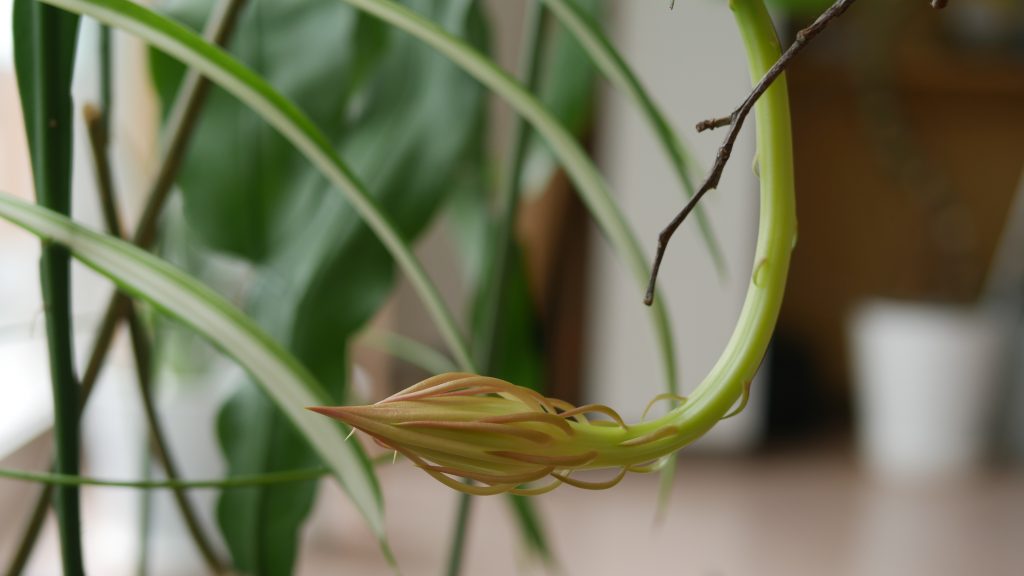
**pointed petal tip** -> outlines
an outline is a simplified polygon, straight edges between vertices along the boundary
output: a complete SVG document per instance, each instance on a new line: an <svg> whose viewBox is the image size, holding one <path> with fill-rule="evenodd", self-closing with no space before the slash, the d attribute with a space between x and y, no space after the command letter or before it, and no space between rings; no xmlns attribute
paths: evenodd
<svg viewBox="0 0 1024 576"><path fill-rule="evenodd" d="M348 413L347 407L343 406L308 406L306 409L319 414L344 421Z"/></svg>

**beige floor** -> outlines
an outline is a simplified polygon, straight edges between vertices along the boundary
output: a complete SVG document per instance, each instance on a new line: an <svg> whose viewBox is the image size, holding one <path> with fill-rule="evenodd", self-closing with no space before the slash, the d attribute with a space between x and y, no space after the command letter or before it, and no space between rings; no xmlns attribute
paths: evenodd
<svg viewBox="0 0 1024 576"><path fill-rule="evenodd" d="M536 500L561 567L551 571L526 562L505 498L477 498L472 517L465 576L519 574L614 575L775 576L1019 576L1024 574L1024 475L995 471L982 477L924 485L887 486L869 481L861 474L846 451L817 448L742 459L683 456L668 516L662 527L653 524L657 477L632 476L611 491L591 492L565 487ZM404 575L442 575L457 495L401 461L381 470L391 542ZM339 491L332 487L322 491L313 520L307 526L298 572L305 576L390 574L375 542ZM29 573L49 576L58 572L57 544L51 526ZM126 559L125 549L102 556L94 547L86 556L94 575L132 574L102 562ZM193 574L197 565L185 562L176 569L160 561L151 574ZM96 492L86 500L86 514L96 518ZM187 540L182 551L191 552Z"/></svg>
<svg viewBox="0 0 1024 576"><path fill-rule="evenodd" d="M740 460L683 458L667 520L660 528L652 525L657 478L634 475L609 492L588 492L565 487L537 500L563 572L570 575L679 574L702 576L816 576L820 575L897 576L1024 575L1024 476L994 472L984 477L920 485L884 486L864 478L850 458L819 449ZM441 574L455 496L429 479L400 464L382 474L393 545L404 575ZM387 573L369 535L352 518L351 512L331 514L334 530L326 517L326 505L315 523L301 567L302 575ZM545 573L524 563L518 538L511 526L509 509L502 498L476 499L465 575ZM330 534L348 535L330 541Z"/></svg>

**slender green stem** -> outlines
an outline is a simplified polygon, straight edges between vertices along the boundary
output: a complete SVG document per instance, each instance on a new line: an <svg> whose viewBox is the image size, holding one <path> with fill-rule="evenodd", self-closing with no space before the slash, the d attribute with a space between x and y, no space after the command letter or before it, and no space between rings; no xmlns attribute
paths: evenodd
<svg viewBox="0 0 1024 576"><path fill-rule="evenodd" d="M171 192L198 117L209 91L210 82L196 71L190 71L184 79L175 99L167 125L167 131L170 135L147 201L133 238L135 244L148 249L155 241L159 218ZM108 354L119 321L127 314L130 301L122 292L115 292L108 303L97 331L85 370L82 375L78 406L79 416L84 409ZM247 0L220 0L211 16L204 36L215 44L224 44L231 35L240 14ZM30 522L22 536L15 555L5 573L9 576L16 576L22 572L38 537L42 524ZM49 485L41 492L31 518L45 515L45 507L51 498L53 487Z"/></svg>
<svg viewBox="0 0 1024 576"><path fill-rule="evenodd" d="M42 489L32 513L25 527L21 538L5 574L9 576L17 576L23 571L29 560L36 540L42 528L47 515L48 508L47 504L50 500L49 494L52 494L53 484L47 484Z"/></svg>
<svg viewBox="0 0 1024 576"><path fill-rule="evenodd" d="M499 321L506 297L506 283L512 258L516 217L521 189L521 176L529 141L529 125L522 117L517 116L512 129L504 177L499 190L497 220L494 227L492 277L488 283L490 289L486 295L482 319L477 335L477 364L490 374L494 371L495 346L498 341ZM530 0L524 25L520 58L520 80L528 90L535 90L539 79L542 38L547 13L540 0ZM467 493L460 494L446 572L448 576L458 576L461 570L473 497Z"/></svg>
<svg viewBox="0 0 1024 576"><path fill-rule="evenodd" d="M148 573L148 569L151 550L150 541L150 536L152 532L153 518L153 493L145 490L141 496L142 501L139 522L140 527L139 534L139 549L136 573L140 576L144 576ZM151 454L148 449L142 449L143 461L143 481L151 481L153 469Z"/></svg>
<svg viewBox="0 0 1024 576"><path fill-rule="evenodd" d="M465 544L468 528L468 520L471 509L472 497L466 493L461 493L459 499L459 503L457 507L453 538L447 562L446 574L449 576L457 576L461 573L462 567Z"/></svg>
<svg viewBox="0 0 1024 576"><path fill-rule="evenodd" d="M179 479L132 481L106 480L82 476L35 472L6 469L0 469L0 478L59 486L92 486L112 488L125 488L145 490L157 490L230 489L299 482L320 478L331 473L327 467L310 468L252 475L241 475L227 478L204 480L183 480ZM386 458L387 462L392 462L390 453Z"/></svg>
<svg viewBox="0 0 1024 576"><path fill-rule="evenodd" d="M139 388L153 450L168 477L173 480L179 478L178 467L171 453L152 395L152 355L150 342L139 317L134 303L129 300L126 310L126 317L134 357ZM107 153L104 114L91 106L85 106L85 117L97 178L97 187L106 228L112 236L123 240L122 223L114 189L109 160ZM174 497L186 526L201 555L213 573L222 573L226 568L218 557L195 512L184 491L174 489Z"/></svg>
<svg viewBox="0 0 1024 576"><path fill-rule="evenodd" d="M19 37L15 43L19 82L30 145L36 194L39 204L65 215L70 215L71 192L72 117L70 87L77 35L78 17L58 9L28 0L19 0L16 6L15 20ZM54 412L55 463L58 473L77 474L79 465L78 386L74 371L73 335L70 295L70 254L65 247L44 244L40 261L40 278L46 318ZM64 574L73 576L84 573L81 546L79 496L77 488L69 485L57 491L54 500L58 520Z"/></svg>
<svg viewBox="0 0 1024 576"><path fill-rule="evenodd" d="M99 51L100 81L100 110L102 111L104 143L109 145L110 125L113 107L113 61L111 31L110 27L100 24Z"/></svg>

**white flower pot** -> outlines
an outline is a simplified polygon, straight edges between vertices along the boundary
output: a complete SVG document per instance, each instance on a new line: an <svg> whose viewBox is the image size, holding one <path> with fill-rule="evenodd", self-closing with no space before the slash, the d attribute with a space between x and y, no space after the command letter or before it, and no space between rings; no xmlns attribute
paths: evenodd
<svg viewBox="0 0 1024 576"><path fill-rule="evenodd" d="M980 309L888 301L873 301L860 306L852 316L850 328L857 414L857 428L860 451L868 468L879 476L890 479L922 479L969 474L978 470L984 461L988 447L995 401L1006 353L1005 323L993 314Z"/></svg>

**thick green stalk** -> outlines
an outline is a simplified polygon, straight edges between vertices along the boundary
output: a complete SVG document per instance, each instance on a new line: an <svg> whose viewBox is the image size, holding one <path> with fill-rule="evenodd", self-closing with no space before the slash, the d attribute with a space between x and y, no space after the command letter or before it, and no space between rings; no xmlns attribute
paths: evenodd
<svg viewBox="0 0 1024 576"><path fill-rule="evenodd" d="M70 214L71 200L72 117L70 87L77 35L78 17L58 9L25 0L16 3L15 23L17 39L15 43L17 71L31 153L37 202L64 215ZM54 435L56 447L56 472L77 475L79 466L78 387L74 371L73 337L70 296L70 254L65 248L44 243L40 263L42 298L45 310L54 408ZM79 495L76 486L57 489L54 500L58 519L64 573L69 575L84 574L81 548Z"/></svg>
<svg viewBox="0 0 1024 576"><path fill-rule="evenodd" d="M670 418L701 427L714 425L744 393L755 375L768 348L782 304L792 252L797 239L791 120L786 79L782 75L762 96L755 108L761 195L759 230L752 275L744 305L731 338L715 366L687 403L674 411ZM781 56L781 47L770 16L762 0L730 0L731 5L747 54L751 82L757 83Z"/></svg>
<svg viewBox="0 0 1024 576"><path fill-rule="evenodd" d="M588 465L593 468L626 466L663 457L687 445L711 429L746 394L768 348L782 304L792 252L797 240L797 228L793 166L791 121L787 83L784 74L761 97L755 108L760 181L760 220L753 269L744 304L730 340L711 371L684 404L658 419L631 425L626 429L614 427L589 427L586 433L592 441L611 446ZM753 82L757 83L781 56L781 47L769 14L762 0L731 0L730 4L747 53L749 72ZM629 445L629 440L671 429L672 435L637 445Z"/></svg>
<svg viewBox="0 0 1024 576"><path fill-rule="evenodd" d="M498 340L499 320L506 295L505 286L514 244L514 230L521 189L521 174L528 147L530 130L527 122L518 115L513 125L504 178L499 189L497 219L494 230L494 250L492 268L493 278L489 281L490 291L485 297L482 320L477 335L477 364L490 374L494 371L495 346ZM520 80L528 90L535 90L539 80L541 48L546 11L540 0L530 0L523 31L520 59ZM448 576L458 576L461 572L467 534L469 514L474 499L469 493L460 494L446 572ZM520 517L526 516L523 509L519 508Z"/></svg>
<svg viewBox="0 0 1024 576"><path fill-rule="evenodd" d="M629 426L628 433L612 428L597 431L597 436L635 438L670 426L675 433L662 439L632 447L619 446L602 455L595 467L604 464L615 466L661 457L688 444L708 431L746 394L768 348L782 304L792 251L797 239L791 124L787 83L784 74L761 97L755 108L761 194L759 231L752 274L744 304L729 342L711 371L684 404L659 419ZM781 56L781 47L769 14L762 0L731 0L730 4L747 53L750 77L756 84Z"/></svg>

